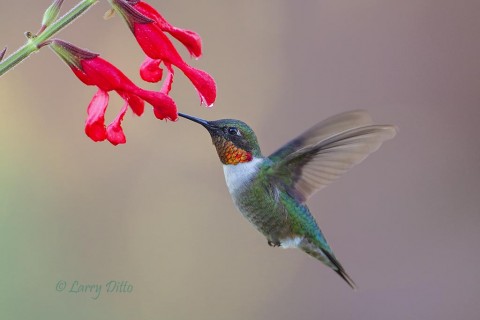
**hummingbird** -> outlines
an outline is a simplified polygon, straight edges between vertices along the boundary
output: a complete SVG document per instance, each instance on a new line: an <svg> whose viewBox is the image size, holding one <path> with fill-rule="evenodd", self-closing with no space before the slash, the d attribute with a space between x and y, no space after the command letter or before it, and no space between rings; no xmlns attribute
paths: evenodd
<svg viewBox="0 0 480 320"><path fill-rule="evenodd" d="M296 138L292 140L267 157L263 156L254 131L243 121L232 119L209 121L182 113L177 115L202 125L209 133L223 167L226 183L235 206L248 221L261 233L266 237L268 244L273 247L297 248L317 259L333 270L355 290L356 285L335 256L324 235L306 204L307 200L315 193L329 184L378 149L383 142L394 137L397 129L391 125L374 125L368 113L362 109L338 114L318 123Z"/></svg>

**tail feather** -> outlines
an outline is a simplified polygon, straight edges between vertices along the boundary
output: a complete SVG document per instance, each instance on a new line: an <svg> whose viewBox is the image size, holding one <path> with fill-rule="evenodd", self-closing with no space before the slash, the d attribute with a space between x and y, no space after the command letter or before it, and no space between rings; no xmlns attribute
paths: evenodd
<svg viewBox="0 0 480 320"><path fill-rule="evenodd" d="M333 255L326 251L321 250L323 251L322 252L330 261L336 268L334 270L341 278L345 280L350 287L354 290L358 288L358 287L353 280L346 272L342 265L339 262Z"/></svg>
<svg viewBox="0 0 480 320"><path fill-rule="evenodd" d="M357 289L358 287L352 279L346 272L344 268L331 252L318 247L308 240L304 239L299 247L305 252L324 263L324 264L328 266L332 269L353 289Z"/></svg>

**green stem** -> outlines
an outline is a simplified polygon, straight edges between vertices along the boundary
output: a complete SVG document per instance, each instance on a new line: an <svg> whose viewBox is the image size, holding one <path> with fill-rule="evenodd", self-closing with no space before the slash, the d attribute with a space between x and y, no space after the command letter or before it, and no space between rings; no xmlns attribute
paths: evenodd
<svg viewBox="0 0 480 320"><path fill-rule="evenodd" d="M42 43L43 43L65 27L81 15L97 2L99 0L83 0L64 15L49 26L41 33L37 36L30 37L25 44L16 51L2 61L0 63L0 76L1 76L35 52L38 51Z"/></svg>

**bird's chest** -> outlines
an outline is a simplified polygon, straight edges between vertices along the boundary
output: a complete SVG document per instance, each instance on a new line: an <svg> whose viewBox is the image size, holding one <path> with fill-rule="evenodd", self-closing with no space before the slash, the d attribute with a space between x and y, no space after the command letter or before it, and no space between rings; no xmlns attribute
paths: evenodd
<svg viewBox="0 0 480 320"><path fill-rule="evenodd" d="M252 161L235 165L224 165L224 171L226 183L235 205L243 215L250 219L251 216L258 214L266 209L264 204L268 202L268 188L264 185L265 181L261 178L260 167L262 163L262 159L254 159Z"/></svg>
<svg viewBox="0 0 480 320"><path fill-rule="evenodd" d="M241 163L234 165L224 165L224 172L226 183L230 193L234 199L234 200L239 197L246 192L248 192L258 175L259 169L262 159L256 158L249 162Z"/></svg>
<svg viewBox="0 0 480 320"><path fill-rule="evenodd" d="M248 220L261 232L268 237L273 233L283 232L286 220L286 213L283 207L278 205L278 190L269 185L260 175L259 171L259 162L252 164L248 163L231 166L224 165L224 170L226 182L234 203L237 208L242 214Z"/></svg>

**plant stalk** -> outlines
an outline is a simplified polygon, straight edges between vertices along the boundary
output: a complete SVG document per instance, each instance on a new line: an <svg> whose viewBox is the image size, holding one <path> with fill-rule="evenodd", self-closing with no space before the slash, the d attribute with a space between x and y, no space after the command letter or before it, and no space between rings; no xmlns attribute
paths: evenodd
<svg viewBox="0 0 480 320"><path fill-rule="evenodd" d="M0 62L0 76L1 76L34 53L38 51L41 48L42 44L83 14L92 6L98 2L98 0L84 0L80 2L68 12L42 31L39 35L31 35L30 33L26 33L28 40L23 46Z"/></svg>

